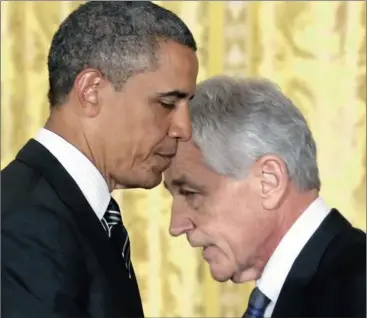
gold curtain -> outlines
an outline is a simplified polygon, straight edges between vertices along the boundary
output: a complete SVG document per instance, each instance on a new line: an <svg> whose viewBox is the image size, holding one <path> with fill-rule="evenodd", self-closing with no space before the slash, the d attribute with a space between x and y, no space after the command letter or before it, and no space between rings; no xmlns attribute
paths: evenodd
<svg viewBox="0 0 367 318"><path fill-rule="evenodd" d="M338 207L353 224L365 230L366 218L366 175L365 170L366 154L366 73L366 43L365 36L366 3L354 1L272 1L268 2L230 1L215 2L197 1L179 1L175 2L157 1L161 5L174 11L189 25L199 44L200 71L199 80L219 73L264 76L276 81L303 111L312 128L319 150L319 164L323 186L321 193L330 206ZM239 317L244 311L252 284L236 285L229 283L220 284L213 281L198 251L191 249L184 238L170 238L168 234L171 199L161 186L149 191L130 190L115 194L124 210L124 216L131 235L134 261L142 294L146 317ZM1 167L5 166L22 146L43 124L48 113L46 58L52 35L63 18L81 2L73 1L47 2L43 1L23 2L1 2L1 107Z"/></svg>

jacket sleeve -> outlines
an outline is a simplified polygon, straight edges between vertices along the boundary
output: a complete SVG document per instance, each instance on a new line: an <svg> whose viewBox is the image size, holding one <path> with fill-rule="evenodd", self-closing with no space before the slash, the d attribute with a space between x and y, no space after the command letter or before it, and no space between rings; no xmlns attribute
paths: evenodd
<svg viewBox="0 0 367 318"><path fill-rule="evenodd" d="M88 317L87 313L83 311L86 296L81 293L82 287L86 284L83 254L70 224L67 219L63 219L54 212L44 208L36 207L26 207L22 209L14 210L2 217L2 255L1 259L2 265L1 271L2 287L2 318L55 318Z"/></svg>

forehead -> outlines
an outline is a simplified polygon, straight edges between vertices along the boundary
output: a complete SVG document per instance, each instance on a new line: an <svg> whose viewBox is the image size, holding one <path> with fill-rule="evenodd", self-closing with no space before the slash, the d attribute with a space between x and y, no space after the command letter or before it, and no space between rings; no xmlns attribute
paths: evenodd
<svg viewBox="0 0 367 318"><path fill-rule="evenodd" d="M172 89L172 85L178 90L193 95L195 90L198 71L198 61L196 53L191 49L171 41L162 43L158 52L158 68L155 77L160 79L162 84L166 86L161 88L164 90Z"/></svg>
<svg viewBox="0 0 367 318"><path fill-rule="evenodd" d="M170 41L160 43L157 54L158 66L151 71L140 73L133 76L128 80L124 86L127 89L131 89L140 91L140 93L161 92L177 91L185 93L190 97L194 94L196 86L196 82L198 71L198 62L196 54L193 50L183 45Z"/></svg>
<svg viewBox="0 0 367 318"><path fill-rule="evenodd" d="M178 184L186 184L195 188L204 188L208 190L212 190L224 182L226 178L218 174L206 166L200 150L196 147L192 141L187 142L179 142L177 153L170 166L166 171L164 175L164 180L168 187L171 187Z"/></svg>
<svg viewBox="0 0 367 318"><path fill-rule="evenodd" d="M179 71L181 73L186 74L189 76L197 76L198 68L198 61L196 53L192 49L188 47L172 41L166 41L160 43L156 54L158 59L159 69L161 72L172 73Z"/></svg>

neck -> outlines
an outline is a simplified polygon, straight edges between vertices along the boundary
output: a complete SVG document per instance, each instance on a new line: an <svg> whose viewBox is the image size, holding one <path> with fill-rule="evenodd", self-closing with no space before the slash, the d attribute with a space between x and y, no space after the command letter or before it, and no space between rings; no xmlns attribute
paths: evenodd
<svg viewBox="0 0 367 318"><path fill-rule="evenodd" d="M281 241L282 239L299 217L318 196L318 190L310 190L306 192L303 192L293 189L288 195L286 200L276 210L272 211L277 217L275 224L272 225L274 228L269 237L265 239L263 245L257 250L261 252L254 260L251 267L234 277L233 281L242 283L248 281L256 280L260 278L264 269L270 258Z"/></svg>
<svg viewBox="0 0 367 318"><path fill-rule="evenodd" d="M95 146L83 128L84 126L80 119L69 112L68 113L67 107L62 106L59 108L53 109L45 125L45 128L60 136L76 148L92 162L99 171L105 180L111 193L115 186L113 180L108 175L106 167L103 160L103 156L98 156L95 150Z"/></svg>

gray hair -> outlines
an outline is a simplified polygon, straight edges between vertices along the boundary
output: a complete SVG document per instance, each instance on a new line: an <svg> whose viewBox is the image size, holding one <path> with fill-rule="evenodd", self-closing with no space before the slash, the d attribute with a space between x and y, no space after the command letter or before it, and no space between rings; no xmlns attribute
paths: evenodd
<svg viewBox="0 0 367 318"><path fill-rule="evenodd" d="M275 84L268 80L250 78L244 79L219 76L203 81L198 85L194 99L190 102L190 112L193 129L193 141L200 149L207 164L218 173L236 178L241 178L245 177L251 165L257 160L267 154L274 154L283 160L287 168L289 177L300 190L320 189L320 182L317 161L317 151L315 141L303 115Z"/></svg>

